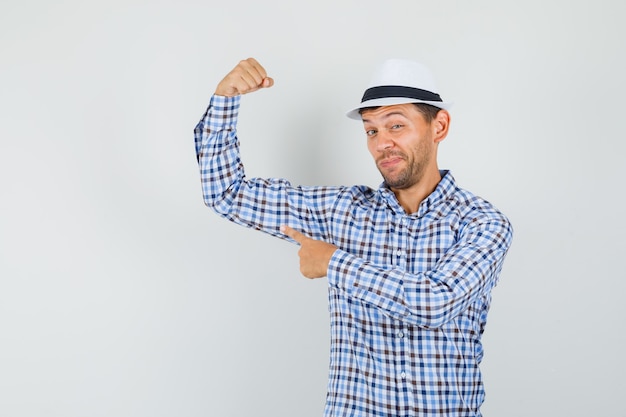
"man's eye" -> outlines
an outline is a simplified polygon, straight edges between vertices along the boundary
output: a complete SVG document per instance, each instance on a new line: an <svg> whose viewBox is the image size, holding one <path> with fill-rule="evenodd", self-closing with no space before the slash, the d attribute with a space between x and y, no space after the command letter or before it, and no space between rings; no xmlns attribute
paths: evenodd
<svg viewBox="0 0 626 417"><path fill-rule="evenodd" d="M367 130L366 133L367 136L372 136L376 134L376 130L372 129L373 130Z"/></svg>
<svg viewBox="0 0 626 417"><path fill-rule="evenodd" d="M392 129L398 129L402 127L402 125L400 124L394 124L396 125L392 125L391 128Z"/></svg>

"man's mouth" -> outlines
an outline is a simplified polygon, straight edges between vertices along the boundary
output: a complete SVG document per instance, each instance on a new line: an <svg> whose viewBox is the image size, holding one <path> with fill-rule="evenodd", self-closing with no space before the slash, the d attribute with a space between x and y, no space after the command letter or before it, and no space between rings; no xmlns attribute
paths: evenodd
<svg viewBox="0 0 626 417"><path fill-rule="evenodd" d="M378 164L379 167L384 168L392 168L403 161L404 159L402 156L398 155L390 155L379 159Z"/></svg>

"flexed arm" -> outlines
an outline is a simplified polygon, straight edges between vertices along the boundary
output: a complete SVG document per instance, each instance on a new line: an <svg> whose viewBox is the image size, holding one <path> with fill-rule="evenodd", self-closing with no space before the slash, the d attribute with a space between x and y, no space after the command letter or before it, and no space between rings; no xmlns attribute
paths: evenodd
<svg viewBox="0 0 626 417"><path fill-rule="evenodd" d="M320 238L326 233L326 212L335 200L336 196L341 190L337 187L308 187L294 186L284 178L260 178L247 176L240 156L240 145L237 133L237 126L242 95L273 86L274 81L253 57L239 62L218 84L205 113L195 128L195 149L201 177L204 203L220 215L235 223L259 230L284 239L287 237L278 230L281 224L291 224L308 233L310 236Z"/></svg>
<svg viewBox="0 0 626 417"><path fill-rule="evenodd" d="M253 220L244 214L239 213L240 209L237 202L239 191L246 187L244 167L240 159L239 141L237 135L237 125L241 95L265 88L271 87L274 83L273 79L267 76L266 70L252 57L239 62L218 84L205 113L195 129L195 144L197 159L199 164L205 204L214 209L220 214L234 220L238 218L247 225L252 226Z"/></svg>

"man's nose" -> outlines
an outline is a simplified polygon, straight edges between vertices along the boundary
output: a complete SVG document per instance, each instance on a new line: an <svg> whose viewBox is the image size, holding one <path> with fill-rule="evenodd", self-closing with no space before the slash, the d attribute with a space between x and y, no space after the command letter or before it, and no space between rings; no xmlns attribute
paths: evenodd
<svg viewBox="0 0 626 417"><path fill-rule="evenodd" d="M378 132L377 137L377 150L382 151L393 147L394 143L389 133L383 130L382 130Z"/></svg>

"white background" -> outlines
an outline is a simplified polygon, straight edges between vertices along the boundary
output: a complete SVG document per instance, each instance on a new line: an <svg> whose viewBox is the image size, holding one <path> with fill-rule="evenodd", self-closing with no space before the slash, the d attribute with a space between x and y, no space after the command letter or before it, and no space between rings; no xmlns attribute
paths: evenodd
<svg viewBox="0 0 626 417"><path fill-rule="evenodd" d="M281 176L301 184L379 184L380 178L366 150L361 124L343 115L360 98L375 65L389 57L412 58L431 66L444 99L453 101L451 133L440 148L440 167L451 169L460 185L490 200L510 217L516 233L494 300L485 337L486 416L626 416L623 398L626 367L624 242L625 113L624 6L618 1L330 1L149 1L145 0L69 1L1 0L0 19L0 417L322 416L329 353L326 279L310 281L299 276L296 246L228 223L203 206L193 143L193 128L202 115L216 84L239 60L254 55L277 81L274 88L243 97L240 128L243 158L250 176Z"/></svg>

